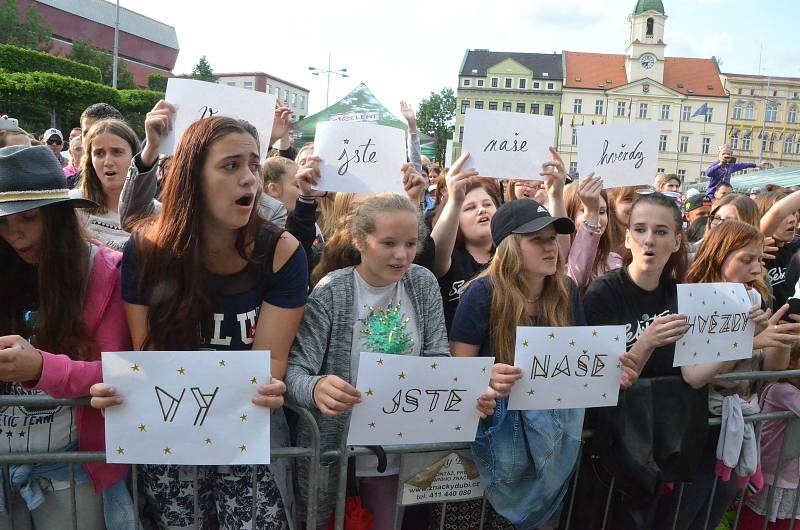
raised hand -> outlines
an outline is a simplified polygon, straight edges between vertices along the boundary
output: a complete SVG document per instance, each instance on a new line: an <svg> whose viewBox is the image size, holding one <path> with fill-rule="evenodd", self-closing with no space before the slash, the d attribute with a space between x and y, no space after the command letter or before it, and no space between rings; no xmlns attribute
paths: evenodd
<svg viewBox="0 0 800 530"><path fill-rule="evenodd" d="M562 196L567 175L563 161L560 156L554 148L550 146L549 150L551 154L551 160L542 164L542 171L538 174L543 177L545 190L551 196Z"/></svg>
<svg viewBox="0 0 800 530"><path fill-rule="evenodd" d="M172 131L176 109L172 104L164 100L159 100L155 105L151 111L146 114L144 124L146 139L146 144L141 154L142 161L146 166L151 167L155 164L160 153L160 147L167 135Z"/></svg>
<svg viewBox="0 0 800 530"><path fill-rule="evenodd" d="M410 133L417 133L417 122L415 113L412 107L405 101L400 101L400 110L401 114L408 124Z"/></svg>
<svg viewBox="0 0 800 530"><path fill-rule="evenodd" d="M448 200L452 200L456 204L464 203L466 186L469 178L477 177L479 173L476 169L472 168L466 169L464 167L469 157L469 153L464 152L454 164L449 169L445 177Z"/></svg>
<svg viewBox="0 0 800 530"><path fill-rule="evenodd" d="M409 162L403 165L401 169L403 176L402 182L406 193L409 198L415 204L420 204L424 197L425 191L427 187L427 181L416 169L413 163Z"/></svg>

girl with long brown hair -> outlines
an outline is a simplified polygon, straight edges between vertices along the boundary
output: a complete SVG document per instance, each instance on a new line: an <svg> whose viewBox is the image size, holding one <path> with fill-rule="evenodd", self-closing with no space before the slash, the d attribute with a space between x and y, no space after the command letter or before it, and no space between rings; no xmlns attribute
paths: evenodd
<svg viewBox="0 0 800 530"><path fill-rule="evenodd" d="M752 307L748 318L756 324L752 356L746 359L714 363L706 365L717 373L768 371L786 370L791 345L796 342L800 333L800 324L781 322L788 310L788 305L778 309L774 315L762 309L768 292L763 280L761 260L764 238L757 228L747 223L735 220L726 220L708 232L687 275L686 283L706 283L729 282L745 284ZM739 481L722 470L722 478L713 489L716 472L715 468L720 427L711 427L699 464L691 480L685 486L677 520L677 528L702 529L708 515L708 527L715 528L740 489ZM743 415L757 413L759 409L754 381L730 381L710 384L708 407L711 416L721 416L724 400L736 400ZM755 474L754 468L742 473ZM736 460L739 456L725 455Z"/></svg>
<svg viewBox="0 0 800 530"><path fill-rule="evenodd" d="M262 219L256 207L261 190L259 170L261 157L257 131L248 122L224 117L213 117L194 122L182 135L165 178L161 212L141 223L125 247L122 269L123 295L134 348L141 350L233 350L254 349L271 351L271 383L259 386L252 401L271 410L272 447L288 445L288 429L282 410L288 352L302 316L307 294L307 261L302 248L292 236ZM200 517L210 526L231 529L249 526L254 511L260 528L289 529L293 505L288 462L279 461L267 466L201 467L198 493L203 500ZM140 467L141 485L159 527L182 528L192 525L193 480L186 480L178 465L144 465ZM126 396L117 396L104 384L92 388L93 405L99 408L118 404ZM251 497L253 479L258 480L258 503Z"/></svg>
<svg viewBox="0 0 800 530"><path fill-rule="evenodd" d="M81 229L74 208L95 208L99 205L86 199L70 198L61 167L46 147L16 147L0 148L0 278L0 379L4 395L34 395L56 398L78 398L88 395L90 386L102 380L100 351L129 351L130 337L120 294L120 253L91 242ZM29 503L5 497L4 505L17 528L63 528L65 508L73 495L82 529L105 529L104 513L128 525L113 527L133 529L133 505L124 480L129 466L93 462L81 464L38 464L10 467L11 486ZM2 453L30 452L103 451L105 446L103 419L99 412L87 406L60 406L34 410L25 406L4 406L0 416L5 433ZM37 507L35 492L41 493L43 502ZM75 483L69 481L72 467Z"/></svg>

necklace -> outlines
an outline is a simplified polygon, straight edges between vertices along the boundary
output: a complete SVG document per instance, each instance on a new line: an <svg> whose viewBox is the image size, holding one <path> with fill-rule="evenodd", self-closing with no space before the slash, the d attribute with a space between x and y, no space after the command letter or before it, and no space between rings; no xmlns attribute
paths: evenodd
<svg viewBox="0 0 800 530"><path fill-rule="evenodd" d="M535 304L537 303L539 299L537 298L533 298L535 299L526 299L526 302L530 304Z"/></svg>

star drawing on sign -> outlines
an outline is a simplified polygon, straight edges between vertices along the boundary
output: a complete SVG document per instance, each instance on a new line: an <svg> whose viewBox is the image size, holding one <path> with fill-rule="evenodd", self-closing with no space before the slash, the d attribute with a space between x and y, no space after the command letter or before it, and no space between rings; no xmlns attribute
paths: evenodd
<svg viewBox="0 0 800 530"><path fill-rule="evenodd" d="M406 377L406 375L401 371L398 375L398 379L405 379Z"/></svg>
<svg viewBox="0 0 800 530"><path fill-rule="evenodd" d="M456 383L458 382L458 377L453 377L453 382Z"/></svg>
<svg viewBox="0 0 800 530"><path fill-rule="evenodd" d="M526 393L531 396L535 394L535 392L532 388Z"/></svg>
<svg viewBox="0 0 800 530"><path fill-rule="evenodd" d="M430 418L429 421L430 424L433 424L434 423L434 419L432 418Z"/></svg>
<svg viewBox="0 0 800 530"><path fill-rule="evenodd" d="M244 414L240 416L240 420L243 422L246 422L247 420L247 416L248 415Z"/></svg>
<svg viewBox="0 0 800 530"><path fill-rule="evenodd" d="M528 347L529 344L527 340L523 340L522 344L524 348L525 347Z"/></svg>
<svg viewBox="0 0 800 530"><path fill-rule="evenodd" d="M561 398L559 396L557 399L556 397L556 402L560 403L561 402Z"/></svg>
<svg viewBox="0 0 800 530"><path fill-rule="evenodd" d="M701 303L703 305L705 305L705 300L702 300Z"/></svg>
<svg viewBox="0 0 800 530"><path fill-rule="evenodd" d="M614 339L615 341L619 342L619 336L615 336Z"/></svg>
<svg viewBox="0 0 800 530"><path fill-rule="evenodd" d="M697 352L693 352L693 356L696 357L698 356L698 353Z"/></svg>
<svg viewBox="0 0 800 530"><path fill-rule="evenodd" d="M134 363L131 367L131 370L134 372L139 372L140 370L140 368L138 364Z"/></svg>
<svg viewBox="0 0 800 530"><path fill-rule="evenodd" d="M692 292L689 292L688 296L691 297L693 296Z"/></svg>
<svg viewBox="0 0 800 530"><path fill-rule="evenodd" d="M240 452L246 452L247 450L247 446L243 444L239 446Z"/></svg>
<svg viewBox="0 0 800 530"><path fill-rule="evenodd" d="M481 373L485 373L486 371L486 367L484 367L481 369Z"/></svg>
<svg viewBox="0 0 800 530"><path fill-rule="evenodd" d="M258 378L254 377L250 379L250 384L254 384L253 385L257 384L257 379Z"/></svg>
<svg viewBox="0 0 800 530"><path fill-rule="evenodd" d="M140 432L146 432L146 428L145 424L139 424L138 428Z"/></svg>
<svg viewBox="0 0 800 530"><path fill-rule="evenodd" d="M376 361L378 365L384 365L384 363L383 359L380 359L380 358Z"/></svg>
<svg viewBox="0 0 800 530"><path fill-rule="evenodd" d="M459 426L457 426L453 429L456 431L460 431L461 429L461 427Z"/></svg>
<svg viewBox="0 0 800 530"><path fill-rule="evenodd" d="M397 436L401 438L403 437L403 433L401 432L396 434L398 435Z"/></svg>
<svg viewBox="0 0 800 530"><path fill-rule="evenodd" d="M592 334L593 337L598 335L598 333L595 329L594 331L593 329Z"/></svg>
<svg viewBox="0 0 800 530"><path fill-rule="evenodd" d="M373 391L372 389L368 389L366 393L366 395L371 396L375 393Z"/></svg>
<svg viewBox="0 0 800 530"><path fill-rule="evenodd" d="M182 367L180 367L177 371L178 374L181 375L185 375L185 369Z"/></svg>
<svg viewBox="0 0 800 530"><path fill-rule="evenodd" d="M214 443L213 442L211 438L209 437L205 439L205 443L206 445L210 445Z"/></svg>
<svg viewBox="0 0 800 530"><path fill-rule="evenodd" d="M707 339L706 342L706 344L710 344L710 339Z"/></svg>
<svg viewBox="0 0 800 530"><path fill-rule="evenodd" d="M344 139L343 142L345 145L349 144L349 139Z"/></svg>
<svg viewBox="0 0 800 530"><path fill-rule="evenodd" d="M13 433L10 429L6 434L8 438L11 438L13 435Z"/></svg>
<svg viewBox="0 0 800 530"><path fill-rule="evenodd" d="M716 352L716 356L719 357L721 356L721 352L717 351L719 352Z"/></svg>
<svg viewBox="0 0 800 530"><path fill-rule="evenodd" d="M551 332L551 333L548 334L548 338L552 340L553 339L555 339L555 334Z"/></svg>
<svg viewBox="0 0 800 530"><path fill-rule="evenodd" d="M165 447L163 450L164 454L172 454L172 449L169 447Z"/></svg>
<svg viewBox="0 0 800 530"><path fill-rule="evenodd" d="M218 363L220 367L222 367L226 366L225 361L224 359L223 359L218 362Z"/></svg>
<svg viewBox="0 0 800 530"><path fill-rule="evenodd" d="M434 362L430 365L431 369L437 369L438 365L438 364Z"/></svg>
<svg viewBox="0 0 800 530"><path fill-rule="evenodd" d="M23 431L21 431L18 433L20 438L24 438L25 436L25 432Z"/></svg>
<svg viewBox="0 0 800 530"><path fill-rule="evenodd" d="M572 339L569 343L570 346L574 347L575 345L575 341L573 340Z"/></svg>
<svg viewBox="0 0 800 530"><path fill-rule="evenodd" d="M607 398L607 394L606 393L602 393L602 396L604 399Z"/></svg>
<svg viewBox="0 0 800 530"><path fill-rule="evenodd" d="M376 425L375 422L369 422L368 425L371 428L375 428Z"/></svg>
<svg viewBox="0 0 800 530"><path fill-rule="evenodd" d="M117 454L122 455L123 455L125 451L124 448L120 447L119 446L116 450Z"/></svg>
<svg viewBox="0 0 800 530"><path fill-rule="evenodd" d="M734 348L737 348L738 346L738 342L734 342L733 345Z"/></svg>
<svg viewBox="0 0 800 530"><path fill-rule="evenodd" d="M584 383L583 386L583 388L588 388L589 384L588 386L588 383Z"/></svg>

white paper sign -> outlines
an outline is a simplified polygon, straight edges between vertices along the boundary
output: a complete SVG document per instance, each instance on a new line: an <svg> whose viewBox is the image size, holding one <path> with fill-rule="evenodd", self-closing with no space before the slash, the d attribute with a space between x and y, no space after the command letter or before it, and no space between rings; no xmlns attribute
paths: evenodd
<svg viewBox="0 0 800 530"><path fill-rule="evenodd" d="M513 385L509 399L509 410L521 410L562 409L613 406L617 405L621 373L620 359L626 348L625 326L525 327L519 326L517 330L515 357L515 365L523 369L523 377Z"/></svg>
<svg viewBox="0 0 800 530"><path fill-rule="evenodd" d="M387 445L444 442L474 442L480 416L476 406L478 398L486 391L494 360L487 357L462 358L410 356L360 353L357 386L363 396L362 402L353 408L347 442L350 445Z"/></svg>
<svg viewBox="0 0 800 530"><path fill-rule="evenodd" d="M168 135L161 145L161 153L173 154L177 143L183 133L192 123L206 117L215 116L226 116L243 119L251 123L258 131L262 157L266 156L269 145L274 118L276 99L275 95L214 83L188 79L169 78L167 85L165 99L177 107L173 132Z"/></svg>
<svg viewBox="0 0 800 530"><path fill-rule="evenodd" d="M270 411L251 402L258 385L270 381L270 351L249 351L103 352L102 359L104 382L115 387L123 403L105 410L106 447L107 461L112 463L207 465L266 464L270 462Z"/></svg>
<svg viewBox="0 0 800 530"><path fill-rule="evenodd" d="M679 313L687 316L689 329L682 339L676 342L673 366L680 366L750 358L752 354L754 331L754 323L749 320L748 315L752 305L744 285L740 283L706 283L704 284L679 284L677 288Z"/></svg>
<svg viewBox="0 0 800 530"><path fill-rule="evenodd" d="M647 184L652 184L657 172L658 146L661 124L656 123L645 123L614 124L583 126L577 128L578 140L578 171L581 178L593 171L595 175L603 178L605 188L609 188Z"/></svg>
<svg viewBox="0 0 800 530"><path fill-rule="evenodd" d="M439 452L435 453L416 453L413 459L404 459L401 463L400 476L402 487L400 494L400 505L406 505L439 502L459 501L480 498L484 495L484 489L480 482L479 472L473 462L455 452Z"/></svg>
<svg viewBox="0 0 800 530"><path fill-rule="evenodd" d="M540 180L541 164L552 159L548 148L553 145L555 125L554 117L548 116L484 110L468 109L465 115L462 153L467 152L471 155L465 166L477 168L481 176L504 179Z"/></svg>
<svg viewBox="0 0 800 530"><path fill-rule="evenodd" d="M401 129L364 122L321 122L317 124L314 141L314 155L321 156L319 190L350 192L369 194L384 192L404 193L401 169L406 162L406 142L405 131Z"/></svg>

